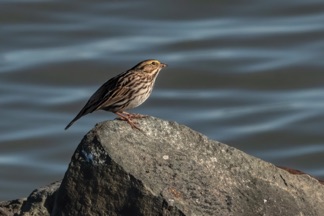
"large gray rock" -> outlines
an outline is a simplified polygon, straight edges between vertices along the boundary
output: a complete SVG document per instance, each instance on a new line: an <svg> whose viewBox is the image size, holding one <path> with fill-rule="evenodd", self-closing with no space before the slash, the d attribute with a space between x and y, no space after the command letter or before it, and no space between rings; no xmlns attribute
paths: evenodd
<svg viewBox="0 0 324 216"><path fill-rule="evenodd" d="M174 123L151 117L137 121L142 131L132 129L126 122L118 121L108 121L99 124L84 137L74 154L68 169L58 190L50 191L48 198L35 199L36 204L24 204L21 213L25 215L36 215L31 210L42 211L42 215L198 215L231 215L236 216L245 215L249 216L258 215L324 215L324 186L308 175L294 175L271 164L246 154L236 149L209 139L185 126ZM47 194L43 190L40 194ZM34 194L34 197L42 197Z"/></svg>
<svg viewBox="0 0 324 216"><path fill-rule="evenodd" d="M185 126L151 117L138 122L142 131L132 129L126 122L118 121L110 121L99 124L85 136L75 153L57 195L53 215L77 215L81 213L87 215L253 215L324 215L324 187L316 180L306 175L293 175L257 158L248 155L236 149L209 139Z"/></svg>

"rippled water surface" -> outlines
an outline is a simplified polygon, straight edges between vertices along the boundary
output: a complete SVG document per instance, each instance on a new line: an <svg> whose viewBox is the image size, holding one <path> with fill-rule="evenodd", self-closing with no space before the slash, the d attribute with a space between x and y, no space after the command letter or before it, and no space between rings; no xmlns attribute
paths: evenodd
<svg viewBox="0 0 324 216"><path fill-rule="evenodd" d="M0 200L26 197L33 189L63 178L71 157L81 138L98 122L115 118L113 114L101 111L84 117L67 131L63 131L66 125L82 107L90 95L107 79L131 67L143 59L156 58L170 66L159 74L152 96L146 103L134 111L178 122L186 125L214 139L228 144L269 162L298 169L324 179L324 84L324 2L315 0L261 1L82 1L73 2L53 1L12 1L0 1L0 106Z"/></svg>

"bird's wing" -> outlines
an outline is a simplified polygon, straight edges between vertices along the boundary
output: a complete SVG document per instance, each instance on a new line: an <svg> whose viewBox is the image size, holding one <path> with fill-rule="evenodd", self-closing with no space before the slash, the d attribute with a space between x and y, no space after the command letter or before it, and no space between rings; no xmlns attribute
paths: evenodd
<svg viewBox="0 0 324 216"><path fill-rule="evenodd" d="M101 96L100 100L99 100L95 110L103 109L109 111L109 107L114 105L118 106L118 103L122 103L125 98L128 94L131 89L129 86L130 78L132 73L133 75L134 70L130 70L114 78L103 85L103 89L105 89L105 91Z"/></svg>
<svg viewBox="0 0 324 216"><path fill-rule="evenodd" d="M113 90L109 92L103 97L101 101L98 105L96 110L107 108L109 111L109 106L112 106L117 103L125 99L125 95L127 95L127 93L130 89L129 87L123 86L118 86Z"/></svg>

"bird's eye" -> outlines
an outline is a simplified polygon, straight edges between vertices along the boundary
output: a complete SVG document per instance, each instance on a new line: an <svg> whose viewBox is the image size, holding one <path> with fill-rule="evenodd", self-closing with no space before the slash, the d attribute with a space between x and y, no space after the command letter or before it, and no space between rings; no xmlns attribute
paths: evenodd
<svg viewBox="0 0 324 216"><path fill-rule="evenodd" d="M153 65L154 65L158 64L155 62L150 63Z"/></svg>

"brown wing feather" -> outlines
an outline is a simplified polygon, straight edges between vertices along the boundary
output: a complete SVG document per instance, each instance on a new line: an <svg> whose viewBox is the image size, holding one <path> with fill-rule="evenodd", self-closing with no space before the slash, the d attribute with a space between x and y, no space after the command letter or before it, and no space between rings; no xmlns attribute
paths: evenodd
<svg viewBox="0 0 324 216"><path fill-rule="evenodd" d="M110 94L106 96L98 106L96 110L105 109L105 110L109 110L109 107L112 106L124 98L127 91L129 91L129 87L119 87L114 90L114 95Z"/></svg>

